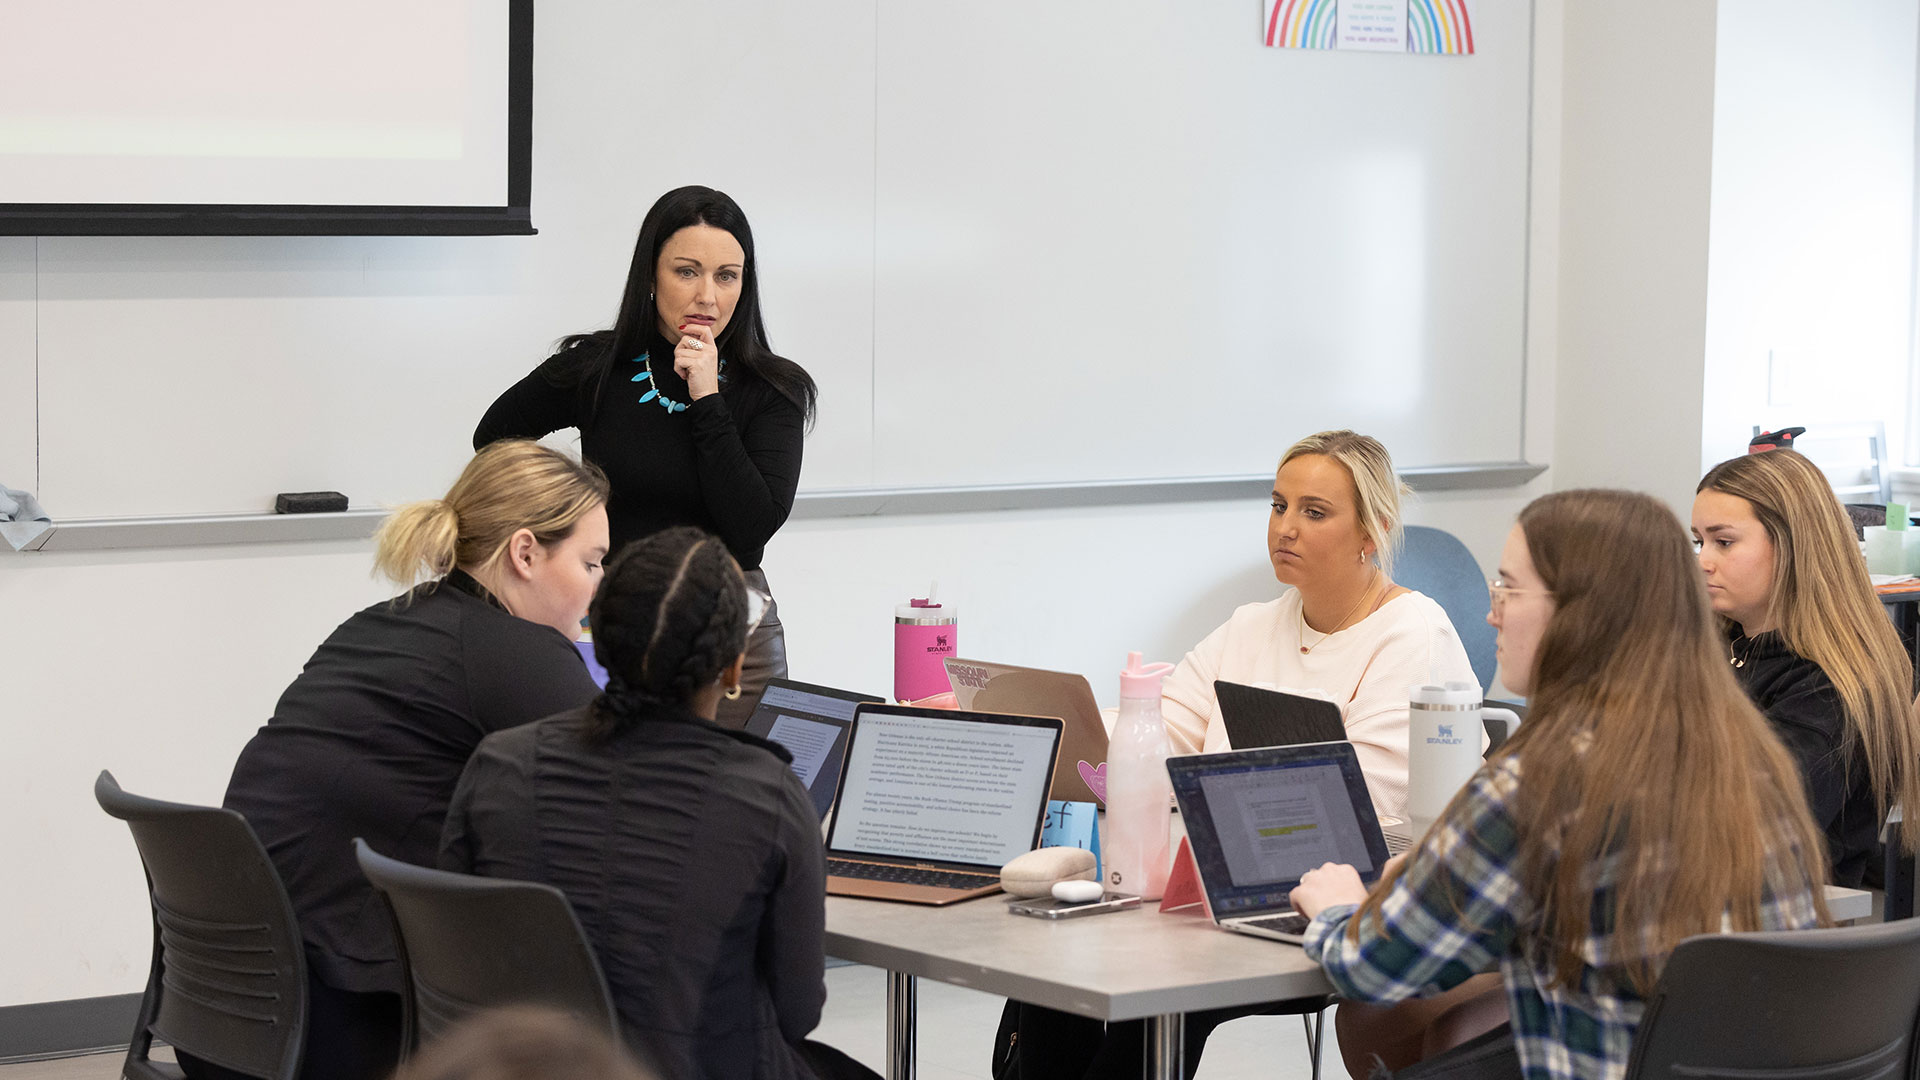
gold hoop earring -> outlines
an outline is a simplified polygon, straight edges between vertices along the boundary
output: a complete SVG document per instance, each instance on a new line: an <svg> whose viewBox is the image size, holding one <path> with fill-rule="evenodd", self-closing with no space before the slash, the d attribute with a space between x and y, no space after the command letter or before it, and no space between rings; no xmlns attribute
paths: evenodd
<svg viewBox="0 0 1920 1080"><path fill-rule="evenodd" d="M724 696L728 701L739 700L742 696L743 692L743 688L741 684L737 683L730 687L725 691Z"/></svg>

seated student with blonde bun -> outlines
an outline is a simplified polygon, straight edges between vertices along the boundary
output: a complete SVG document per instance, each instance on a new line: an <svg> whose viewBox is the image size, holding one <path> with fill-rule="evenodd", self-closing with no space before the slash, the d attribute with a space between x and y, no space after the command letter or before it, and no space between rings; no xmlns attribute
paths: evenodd
<svg viewBox="0 0 1920 1080"><path fill-rule="evenodd" d="M1379 813L1403 818L1408 780L1409 687L1434 679L1476 681L1470 662L1446 613L1434 600L1391 581L1392 552L1401 524L1401 484L1380 441L1342 429L1308 436L1287 449L1276 474L1267 529L1267 549L1278 582L1293 587L1274 600L1246 605L1190 651L1164 683L1162 709L1175 753L1213 752L1230 748L1212 686L1217 679L1327 698L1340 706Z"/></svg>
<svg viewBox="0 0 1920 1080"><path fill-rule="evenodd" d="M1700 482L1692 511L1692 528L1710 600L1726 634L1733 673L1798 762L1815 820L1825 832L1833 883L1857 888L1876 867L1879 828L1891 806L1920 807L1920 739L1911 701L1912 664L1872 588L1851 522L1818 466L1791 449L1738 457L1717 465ZM1903 830L1910 851L1920 830Z"/></svg>
<svg viewBox="0 0 1920 1080"><path fill-rule="evenodd" d="M1687 936L1724 931L1803 929L1826 923L1824 842L1811 820L1794 762L1735 682L1683 530L1667 506L1648 496L1618 491L1565 491L1542 497L1524 509L1504 548L1489 621L1497 628L1502 681L1530 697L1528 721L1475 773L1413 850L1391 861L1370 890L1352 866L1327 864L1306 874L1292 894L1294 909L1311 918L1303 947L1348 1002L1384 1005L1438 995L1463 986L1474 973L1499 969L1509 1022L1426 1062L1423 1074L1466 1080L1479 1077L1620 1080L1651 993L1673 948ZM1343 1023L1339 1043L1350 1064L1369 1031Z"/></svg>
<svg viewBox="0 0 1920 1080"><path fill-rule="evenodd" d="M469 756L485 735L590 701L597 691L574 645L608 550L607 482L597 469L527 440L495 443L474 456L445 498L404 506L389 517L376 536L376 567L396 583L418 587L349 616L320 646L238 758L223 804L245 816L271 857L292 901L305 942L310 986L302 1080L366 1080L392 1071L400 1045L402 973L387 917L354 860L349 841L363 836L377 852L418 864L434 864L446 808ZM181 1054L188 1077L206 1078L235 1075Z"/></svg>

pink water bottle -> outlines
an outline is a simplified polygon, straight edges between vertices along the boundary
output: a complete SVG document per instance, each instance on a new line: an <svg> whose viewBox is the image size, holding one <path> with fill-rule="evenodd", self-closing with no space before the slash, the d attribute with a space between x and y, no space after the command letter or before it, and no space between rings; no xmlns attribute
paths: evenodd
<svg viewBox="0 0 1920 1080"><path fill-rule="evenodd" d="M1106 817L1101 850L1109 889L1136 894L1146 901L1162 898L1170 872L1171 783L1166 764L1171 745L1160 710L1163 678L1175 668L1169 663L1142 664L1142 653L1132 652L1121 678L1120 710L1108 747Z"/></svg>
<svg viewBox="0 0 1920 1080"><path fill-rule="evenodd" d="M938 583L925 598L917 598L896 608L894 675L894 698L900 701L913 701L950 691L950 686L943 660L957 654L957 619L953 608L943 606L933 600Z"/></svg>

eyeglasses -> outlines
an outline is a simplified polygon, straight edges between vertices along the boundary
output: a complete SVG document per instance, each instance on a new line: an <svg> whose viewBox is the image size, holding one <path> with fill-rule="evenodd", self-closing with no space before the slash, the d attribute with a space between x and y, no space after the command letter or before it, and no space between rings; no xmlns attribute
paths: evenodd
<svg viewBox="0 0 1920 1080"><path fill-rule="evenodd" d="M772 594L749 586L746 591L747 609L747 631L750 635L765 618L773 602Z"/></svg>
<svg viewBox="0 0 1920 1080"><path fill-rule="evenodd" d="M1499 578L1494 578L1487 581L1491 602L1491 612L1496 615L1502 612L1509 597L1519 595L1537 595L1554 596L1552 590L1528 589L1519 589L1508 586Z"/></svg>

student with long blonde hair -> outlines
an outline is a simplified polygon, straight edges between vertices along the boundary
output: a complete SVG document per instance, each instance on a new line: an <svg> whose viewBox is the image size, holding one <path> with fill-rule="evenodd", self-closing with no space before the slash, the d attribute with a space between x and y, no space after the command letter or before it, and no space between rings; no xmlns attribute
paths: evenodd
<svg viewBox="0 0 1920 1080"><path fill-rule="evenodd" d="M1850 520L1818 466L1791 449L1733 458L1714 467L1699 483L1691 522L1710 599L1725 631L1733 673L1798 761L1815 821L1824 829L1834 883L1857 887L1874 867L1879 829L1891 806L1920 807L1920 741L1910 700L1913 672L1911 661L1873 591ZM1906 830L1909 851L1920 830Z"/></svg>
<svg viewBox="0 0 1920 1080"><path fill-rule="evenodd" d="M1617 491L1568 491L1545 496L1524 509L1503 550L1492 610L1504 683L1530 697L1528 721L1472 778L1414 850L1390 866L1369 893L1352 867L1329 864L1304 876L1292 900L1310 918L1304 949L1323 966L1338 993L1352 1000L1386 1003L1445 992L1479 971L1501 970L1512 1022L1451 1052L1463 1075L1622 1077L1645 1003L1672 948L1689 935L1727 930L1792 929L1824 924L1824 841L1810 819L1794 763L1735 681L1686 536L1672 513L1649 496Z"/></svg>
<svg viewBox="0 0 1920 1080"><path fill-rule="evenodd" d="M294 907L305 942L310 988L303 1080L362 1080L391 1072L399 1051L402 973L385 914L351 856L350 839L363 836L381 854L432 866L448 804L467 759L485 735L590 701L598 691L574 645L608 551L607 482L597 469L530 441L492 444L473 458L445 497L399 508L376 536L376 568L408 591L352 615L321 644L237 759L224 804L246 817L275 863ZM182 1066L196 1079L226 1076L218 1066L185 1059Z"/></svg>

